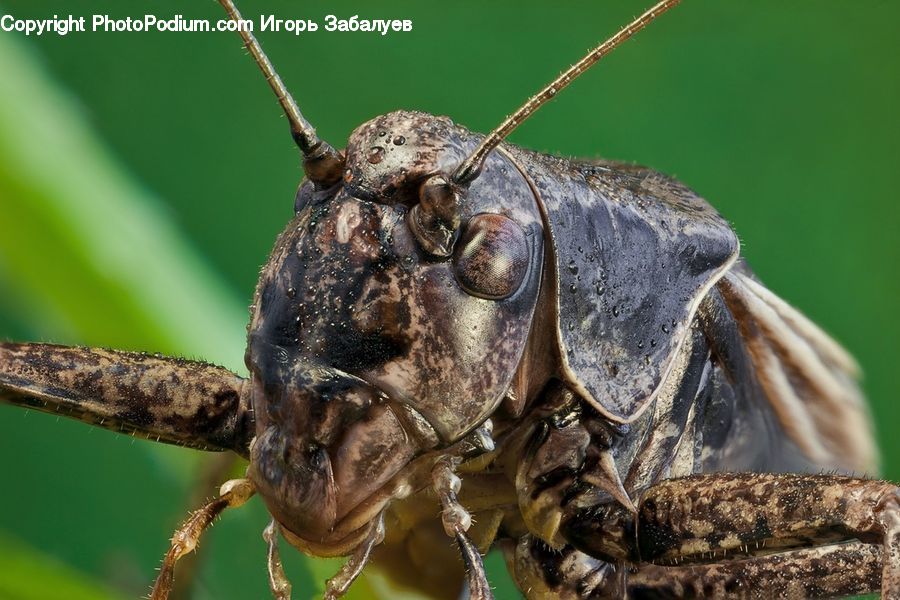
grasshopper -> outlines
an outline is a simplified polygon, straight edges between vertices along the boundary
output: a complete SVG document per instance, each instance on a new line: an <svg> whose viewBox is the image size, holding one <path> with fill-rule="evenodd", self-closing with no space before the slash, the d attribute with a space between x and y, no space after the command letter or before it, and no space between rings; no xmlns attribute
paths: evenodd
<svg viewBox="0 0 900 600"><path fill-rule="evenodd" d="M503 147L508 158L529 176L530 189L542 192L543 203L538 216L523 203L498 219L492 212L472 212L465 200L471 198L468 188L478 183L482 168L480 159L488 159L490 149L479 154L473 147L466 154L466 142L474 143L467 132L457 130L449 123L413 113L391 113L357 130L345 156L322 144L298 115L292 115L295 137L304 152L310 182L299 192L298 213L308 215L298 217L311 231L320 226L316 211L327 221L332 216L323 207L332 209L331 202L336 197L332 187L340 182L352 191L352 197L368 203L386 199L395 194L405 195L409 191L402 188L410 183L381 170L391 166L409 167L409 171L415 171L419 179L418 204L415 199L401 202L409 210L401 212L422 253L433 264L453 257L455 280L469 296L481 301L510 301L513 313L501 314L496 323L516 322L512 317L527 317L526 331L506 331L507 340L524 335L533 337L530 320L539 306L554 325L560 345L559 369L553 376L566 385L561 388L551 387L549 380L541 381L541 395L547 395L538 412L531 406L522 433L521 447L515 446L517 436L510 434L509 423L493 414L502 399L511 417L521 417L532 393L527 383L521 389L512 389L510 378L501 387L510 389L504 395L473 387L457 388L451 397L484 395L492 399L484 404L449 406L439 403L424 409L401 403L403 408L390 408L370 417L384 431L399 427L407 434L421 437L419 450L452 448L456 442L465 442L448 454L454 458L473 459L472 452L491 456L501 438L507 449L515 447L523 451L517 469L527 471L520 483L516 474L516 486L520 492L518 503L527 532L519 536L519 545L509 551L518 580L524 589L540 589L538 586L547 585L547 593L561 594L610 589L599 585L609 579L610 570L618 565L620 574L625 566L655 560L714 562L717 552L755 555L757 549L748 546L752 542L772 543L772 535L788 548L822 541L835 533L804 530L804 535L784 541L777 532L753 533L763 539L744 538L737 534L738 539L696 539L696 531L676 529L674 524L658 517L660 511L651 507L666 499L666 493L687 494L698 488L720 490L722 496L713 495L719 506L729 507L730 490L763 486L767 495L781 485L799 498L804 490L862 489L861 494L873 493L878 505L870 513L883 516L892 514L889 497L893 494L893 487L878 487L879 484L825 477L766 478L771 476L758 475L748 480L749 475L690 478L667 485L647 487L647 474L632 470L623 478L614 458L629 445L620 441L634 432L629 427L651 414L651 405L659 412L666 405L659 400L664 397L662 384L673 372L679 376L674 380L685 384L693 374L701 381L695 382L698 391L709 385L710 379L703 379L704 370L695 365L704 365L703 340L698 337L689 343L688 326L723 344L715 350L721 365L726 364L733 345L741 338L749 349L755 371L765 371L765 364L772 368L773 359L795 350L800 354L812 351L823 362L819 368L814 361L802 364L810 369L832 369L838 374L836 383L827 384L822 396L837 395L846 412L838 413L850 425L847 437L826 435L827 422L807 415L807 424L801 428L797 423L777 414L779 425L786 434L773 448L764 449L773 456L744 455L742 461L715 463L748 470L748 465L771 470L776 464L785 469L812 470L817 466L832 465L849 471L871 462L871 451L865 439L866 427L852 383L849 382L853 362L817 330L758 285L746 268L736 263L736 243L729 230L702 202L683 187L651 171L605 162L577 167L577 176L592 185L627 191L630 200L643 210L648 205L654 210L653 199L665 199L666 208L677 212L652 216L663 225L666 219L696 213L699 222L678 223L677 232L692 236L708 254L699 254L700 262L689 269L693 274L684 289L678 288L676 296L688 299L675 316L658 314L644 306L640 314L670 339L632 340L637 349L647 351L631 356L621 340L600 349L599 356L616 356L622 359L603 363L601 372L590 371L598 360L582 347L589 333L591 343L600 341L607 331L624 331L627 327L617 329L612 325L621 314L630 311L635 315L634 306L625 306L630 298L619 296L623 302L604 306L607 300L585 307L565 300L563 281L567 271L576 278L567 285L576 288L571 293L583 296L578 271L584 276L590 267L592 253L588 244L596 241L596 236L557 236L544 230L543 238L553 243L539 248L534 228L541 224L551 231L558 231L582 215L566 212L566 199L576 198L579 208L589 212L587 222L597 209L584 202L575 189L576 184L565 178L568 163L517 153L519 150ZM168 427L165 431L154 429L156 435L173 442L228 448L240 452L257 448L256 472L251 469L251 480L225 488L223 498L198 515L210 515L226 505L244 501L248 486L261 491L279 524L278 527L295 545L313 554L344 553L361 547L366 552L379 541L380 527L375 526L363 531L350 530L347 538L332 539L323 548L316 528L320 523L310 522L313 513L335 526L338 511L343 510L334 502L327 476L324 481L305 480L301 491L275 485L280 467L274 467L268 461L273 452L294 456L299 450L291 446L291 436L276 435L268 428L254 437L247 426L245 384L229 378L229 376L205 365L161 363L152 365L145 358L130 355L104 355L99 353L80 355L85 361L108 361L126 365L133 360L136 365L171 374L191 389L190 398L209 396L209 382L203 383L204 377L210 377L216 386L226 382L221 390L212 394L223 407L223 422L210 425L201 437L190 426ZM359 398L366 411L373 405L390 406L389 399L373 392L371 381L350 377L353 369L362 369L375 355L389 356L395 349L376 345L375 350L353 337L349 346L340 346L338 349L313 348L306 340L304 353L329 357L325 364L338 370L324 374L316 371L302 370L287 377L305 384L300 387L320 399L335 392L334 385L343 390L338 396ZM273 257L273 272L263 276L259 290L260 306L265 305L267 292L295 300L298 294L309 301L270 309L291 313L289 315L308 325L320 317L312 308L298 308L301 304L321 307L324 291L309 292L278 280L275 274L291 260L301 260L301 264L286 270L291 273L306 273L301 281L327 281L333 290L338 282L328 280L328 271L320 272L307 265L317 246L302 249L297 241L297 258L287 250L292 242L289 235L281 248L281 258ZM474 594L487 594L476 551L467 537L468 519L461 503L454 497L458 489L452 472L459 465L425 453L433 477L433 492L439 496L445 510L444 528L458 541L469 564L469 590ZM274 360L281 365L281 349L300 342L272 343L273 336L282 335L284 315L280 311L273 320L261 307L257 322L251 325L251 369L259 382L287 381ZM554 436L575 437L587 435L591 448L606 449L593 459L592 467L601 470L595 473L580 473L589 463L583 462L573 466L550 463L552 469L541 471L549 466L540 462L545 458L541 452L550 452L553 447L566 449L566 440L554 440ZM35 346L23 349L9 345L10 364L40 365L45 371L60 373L48 352L63 352ZM671 589L693 584L693 580L678 580L675 566L658 572L651 568L631 574L629 586L669 585ZM797 555L806 565L817 561L856 561L871 566L879 561L869 548L841 547L835 554ZM691 417L690 406L684 406L686 420L675 426L682 429L677 441L681 446L661 446L659 441L644 446L646 457L658 460L663 449L673 451L686 446L685 441L697 435L696 414ZM775 411L789 411L797 406L784 392L784 381L771 378L758 378L763 396L769 399ZM287 463L310 474L323 468L331 458L320 446L306 448L303 458L285 459ZM589 574L595 580L588 591L572 581L558 581L559 564L550 569L551 555L558 561L565 554L567 560L574 556L577 569L565 575L578 575L583 584ZM640 253L648 247L621 247L622 255L634 260L628 267L640 267L653 280L653 269L648 271L650 259ZM330 225L335 229L331 234L341 244L357 238L341 231L360 216L358 209L345 208L352 213ZM490 365L493 368L505 365L504 369L496 369L500 378L517 376L523 350L510 352L504 365ZM429 487L413 477L412 481L392 481L390 491L397 500L414 490ZM734 573L723 575L721 586L729 585L728 577L754 576L765 581L769 562L756 560L744 575ZM131 416L110 417L108 423L138 429L157 419ZM545 294L551 294L555 285L555 296L561 300L548 303L538 297L538 265L544 265L545 256L550 266L543 269L543 281L555 283L541 288ZM679 457L679 470L663 464L662 469L672 469L669 474L693 474L700 457ZM630 539L634 526L628 519L638 510L643 528L638 528L637 539L645 550L652 548L658 554L641 554ZM492 252L499 252L510 265L495 272L489 260L485 267L484 238ZM804 338L809 348L779 339L773 323L782 322L795 337ZM654 419L647 417L642 424L649 431L649 422L651 419L656 424L676 415L673 405ZM616 277L622 270L613 274L613 285L636 285L634 268L630 277ZM591 281L595 295L607 298L615 296L598 281ZM12 402L27 403L17 395L22 393L21 384L8 383ZM401 424L387 425L399 409L412 411ZM383 453L404 459L402 446L382 447ZM356 572L345 572L330 591L335 594ZM591 329L594 315L600 315L604 308L613 316L606 320L600 319L599 329ZM684 543L676 548L656 538L676 535ZM428 371L420 380L441 381L441 369ZM412 147L434 162L422 167L418 154L403 155ZM837 509L821 505L822 513L841 520L845 515L832 512ZM332 333L326 327L313 337L317 345ZM764 513L773 519L785 517L785 528L797 525L781 513ZM394 146L392 159L388 150L377 141L385 137ZM509 184L498 184L500 191L523 195ZM859 585L871 585L874 570L866 571L866 578L857 582ZM503 429L495 434L486 419L497 420ZM340 261L316 265L316 268L341 268ZM883 517L879 534L889 533L891 525ZM505 530L515 531L515 524L498 522L495 536L502 525ZM579 255L577 241L589 248L584 260ZM751 504L748 515L759 516L762 509ZM723 313L733 315L737 325L719 318ZM289 114L294 110L284 93L280 93ZM642 532L655 531L664 533L644 540ZM374 319L380 328L391 321L387 317ZM258 391L254 398L270 398L269 390ZM558 510L563 503L579 509L568 512ZM851 532L863 537L878 534L851 529ZM548 483L547 475L560 489L542 487ZM812 435L806 437L790 430L792 426ZM397 385L389 379L378 380L382 386ZM315 542L297 531L312 531ZM769 336L754 337L755 326ZM253 339L261 344L254 360ZM574 494L579 503L572 504L565 494ZM451 170L442 161L460 163ZM539 476L530 482L528 472L535 471ZM493 347L490 354L503 353L503 348ZM559 195L559 186L569 186L565 194ZM188 534L197 523L190 523L183 533ZM594 256L603 262L602 247ZM581 479L565 471L576 471L583 475ZM814 379L810 384L823 385L823 379ZM740 397L746 399L754 395L743 391ZM271 423L284 423L270 414ZM367 214L368 219L390 217ZM169 573L174 559L165 562ZM619 516L615 511L624 509L628 514ZM546 95L554 95L558 90L550 88ZM530 500L520 496L523 492L533 496ZM607 241L615 237L612 234L599 239ZM689 516L700 517L699 508ZM607 495L607 501L591 503ZM568 555L559 551L564 548L571 548ZM702 523L713 522L708 514ZM362 554L354 564L364 563ZM504 175L503 164L495 167ZM650 349L665 345L665 351ZM400 389L392 390L398 396L403 396ZM627 384L618 383L621 374ZM670 398L671 401L681 397L676 393ZM366 436L365 429L354 435ZM772 311L781 321L772 320ZM285 503L285 494L294 500ZM740 365L730 365L736 373ZM712 355L712 348L706 347L707 354ZM617 271L607 264L602 268ZM592 556L600 563L583 557ZM796 383L797 373L790 373ZM544 445L554 440L546 451ZM560 258L573 257L563 263ZM336 306L329 306L328 310L338 310ZM607 525L614 525L610 530L603 529ZM405 343L415 347L414 340ZM76 416L88 414L75 411ZM348 294L360 292L348 289ZM270 327L281 328L276 333ZM713 336L711 332L718 332L721 336ZM738 454L751 451L744 448ZM580 485L587 485L588 489L580 489ZM440 305L449 310L450 304ZM706 575L714 580L713 572ZM658 465L648 467L652 472ZM158 590L165 588L164 580ZM734 519L727 520L730 527ZM362 350L363 356L354 353ZM795 390L795 395L800 395L800 390Z"/></svg>

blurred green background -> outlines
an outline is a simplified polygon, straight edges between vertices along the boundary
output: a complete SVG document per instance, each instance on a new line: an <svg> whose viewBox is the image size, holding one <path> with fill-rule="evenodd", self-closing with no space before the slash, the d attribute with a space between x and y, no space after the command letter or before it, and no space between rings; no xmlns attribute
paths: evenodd
<svg viewBox="0 0 900 600"><path fill-rule="evenodd" d="M241 370L246 313L256 277L276 234L291 216L294 190L301 176L298 155L272 95L233 34L90 33L32 38L0 32L0 338L94 344L201 356ZM575 156L598 156L640 162L677 176L703 194L736 226L751 264L769 286L824 326L857 356L865 371L887 477L900 479L900 442L896 393L900 243L900 130L897 113L900 102L900 4L887 0L793 2L690 0L615 53L513 135L512 142L535 149ZM634 0L580 2L299 2L243 0L241 7L248 17L265 13L324 21L325 15L412 19L415 31L403 34L261 33L261 41L322 137L339 147L355 126L378 114L402 107L446 115L476 131L487 131L545 82L646 5ZM0 598L130 598L146 593L173 528L183 519L206 462L199 453L144 442L36 413L0 406ZM267 520L259 500L223 518L201 545L204 558L192 597L218 599L267 597L261 534ZM0 12L35 19L60 14L156 15L219 18L219 6L210 0L116 1L0 0ZM335 562L307 561L287 550L287 567L298 599L311 596ZM495 555L492 575L500 598L516 597ZM357 598L372 594L371 581L359 585Z"/></svg>

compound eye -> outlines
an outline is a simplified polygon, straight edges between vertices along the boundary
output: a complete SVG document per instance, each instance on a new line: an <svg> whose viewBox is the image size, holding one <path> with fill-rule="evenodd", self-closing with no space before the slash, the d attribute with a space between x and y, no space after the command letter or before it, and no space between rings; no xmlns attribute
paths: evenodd
<svg viewBox="0 0 900 600"><path fill-rule="evenodd" d="M477 215L470 219L461 238L457 244L454 263L454 269L457 280L463 289L472 296L494 300L502 300L512 295L521 287L528 269L530 254L525 232L519 224L503 215L486 213Z"/></svg>

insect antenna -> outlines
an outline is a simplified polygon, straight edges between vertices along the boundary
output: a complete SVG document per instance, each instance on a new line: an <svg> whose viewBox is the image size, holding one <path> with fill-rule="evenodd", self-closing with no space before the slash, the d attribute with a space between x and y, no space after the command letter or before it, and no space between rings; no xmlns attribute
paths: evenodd
<svg viewBox="0 0 900 600"><path fill-rule="evenodd" d="M611 37L592 50L578 62L565 71L531 98L514 113L507 118L483 140L473 153L464 160L451 176L452 184L465 188L478 177L488 154L505 138L544 104L554 97L575 79L586 71L604 56L645 27L663 13L678 4L681 0L662 0L646 11Z"/></svg>
<svg viewBox="0 0 900 600"><path fill-rule="evenodd" d="M304 170L309 178L320 187L329 187L341 178L344 167L344 157L329 144L318 137L313 126L307 121L255 37L232 0L218 0L229 16L238 26L237 30L247 48L275 94L290 123L292 136L304 156Z"/></svg>

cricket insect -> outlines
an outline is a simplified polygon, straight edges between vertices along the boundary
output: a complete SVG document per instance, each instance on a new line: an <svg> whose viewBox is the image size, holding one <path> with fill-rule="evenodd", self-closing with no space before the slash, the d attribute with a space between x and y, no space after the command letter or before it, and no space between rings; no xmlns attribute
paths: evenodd
<svg viewBox="0 0 900 600"><path fill-rule="evenodd" d="M371 560L397 580L438 597L492 597L480 555L494 545L501 547L514 580L528 598L707 597L830 597L881 591L885 598L900 598L900 491L893 483L850 476L875 468L876 455L854 360L820 329L762 285L742 260L737 236L711 206L676 180L643 167L606 161L578 162L532 152L501 142L512 130L594 63L679 1L662 0L561 75L487 136L471 133L446 118L415 112L391 112L357 127L341 152L317 137L249 31L240 34L287 114L307 174L295 198L295 215L278 239L257 285L246 354L249 380L213 365L154 355L40 344L0 343L0 400L68 416L99 426L203 450L233 452L249 461L246 478L229 481L176 532L150 598L168 598L177 560L191 551L216 516L259 493L273 518L266 530L270 590L278 600L292 593L278 554L279 535L308 555L350 557L327 585L325 598L339 598ZM233 20L241 19L231 0L219 0Z"/></svg>

